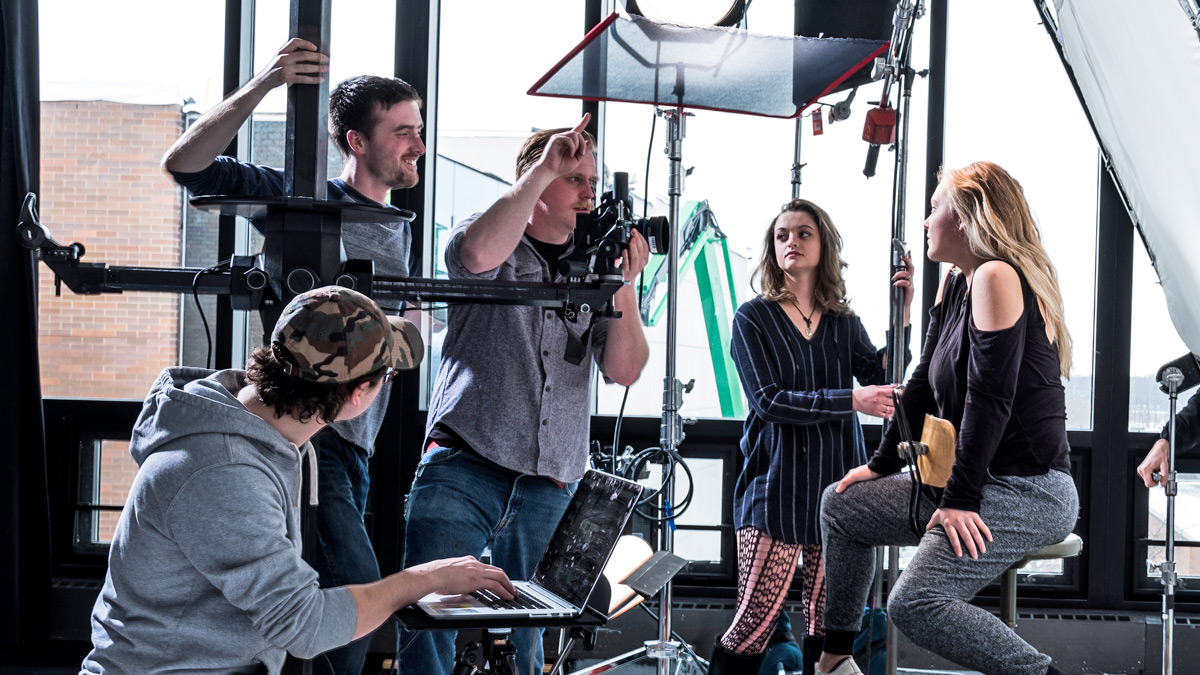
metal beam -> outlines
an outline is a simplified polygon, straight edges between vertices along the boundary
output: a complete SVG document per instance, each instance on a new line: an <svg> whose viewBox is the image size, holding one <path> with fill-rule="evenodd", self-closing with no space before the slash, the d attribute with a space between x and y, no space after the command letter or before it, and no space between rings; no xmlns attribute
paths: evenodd
<svg viewBox="0 0 1200 675"><path fill-rule="evenodd" d="M927 208L937 187L939 171L944 162L945 152L944 144L945 126L947 52L948 0L930 0L929 10L930 26L929 74L927 80L928 92L925 185L925 201L922 209ZM926 262L923 266L921 308L921 334L926 334L928 327L928 310L933 307L941 280L940 265L928 260L928 240L922 236L922 256Z"/></svg>
<svg viewBox="0 0 1200 675"><path fill-rule="evenodd" d="M289 86L287 94L287 115L285 145L285 194L294 197L306 197L318 200L326 200L327 182L328 138L327 122L328 110L328 77L324 77L322 83L317 85L306 84ZM302 38L316 44L320 52L328 55L330 44L330 0L293 0L289 18L289 36Z"/></svg>

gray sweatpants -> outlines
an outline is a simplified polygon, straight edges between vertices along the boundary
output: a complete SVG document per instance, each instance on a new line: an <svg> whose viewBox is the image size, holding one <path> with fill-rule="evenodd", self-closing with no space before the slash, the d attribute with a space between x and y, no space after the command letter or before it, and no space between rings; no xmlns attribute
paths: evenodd
<svg viewBox="0 0 1200 675"><path fill-rule="evenodd" d="M910 479L906 473L854 484L841 494L834 493L835 484L826 489L822 501L822 522L827 590L825 621L826 630L858 631L876 563L873 548L879 545L920 546L889 595L887 609L896 626L913 642L960 665L989 674L1044 675L1052 659L1036 650L990 612L969 604L972 597L1027 553L1063 539L1072 531L1078 515L1078 498L1071 476L1054 469L1044 476L990 476L983 488L980 515L994 537L978 560L955 556L944 530L938 527L918 538L910 529L908 515ZM927 523L936 505L922 499L921 523Z"/></svg>

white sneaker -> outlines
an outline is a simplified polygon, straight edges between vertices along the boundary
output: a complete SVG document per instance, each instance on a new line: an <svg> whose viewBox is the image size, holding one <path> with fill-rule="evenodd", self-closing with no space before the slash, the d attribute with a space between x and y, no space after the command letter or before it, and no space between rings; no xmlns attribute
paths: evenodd
<svg viewBox="0 0 1200 675"><path fill-rule="evenodd" d="M852 657L847 656L840 661L834 669L828 673L824 673L819 670L815 671L820 675L863 675L861 671Z"/></svg>

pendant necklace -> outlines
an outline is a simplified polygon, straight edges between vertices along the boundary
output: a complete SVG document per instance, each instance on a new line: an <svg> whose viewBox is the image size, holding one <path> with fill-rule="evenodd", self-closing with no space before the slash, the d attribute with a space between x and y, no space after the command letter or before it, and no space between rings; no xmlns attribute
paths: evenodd
<svg viewBox="0 0 1200 675"><path fill-rule="evenodd" d="M806 339L811 339L813 334L812 317L816 311L815 305L807 316L806 316L800 308L794 297L792 299L792 303L805 323L805 327L802 331Z"/></svg>

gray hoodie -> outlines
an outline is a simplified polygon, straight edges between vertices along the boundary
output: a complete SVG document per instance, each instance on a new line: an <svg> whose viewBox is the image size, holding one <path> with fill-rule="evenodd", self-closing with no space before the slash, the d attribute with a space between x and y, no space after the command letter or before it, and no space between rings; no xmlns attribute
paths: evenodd
<svg viewBox="0 0 1200 675"><path fill-rule="evenodd" d="M345 588L319 589L317 573L301 560L300 491L302 451L236 400L236 393L247 384L244 372L174 368L163 371L147 397L132 434L131 453L140 466L112 541L107 577L91 614L93 649L83 662L81 673L243 673L280 672L287 652L305 659L350 642L356 625L356 606Z"/></svg>

